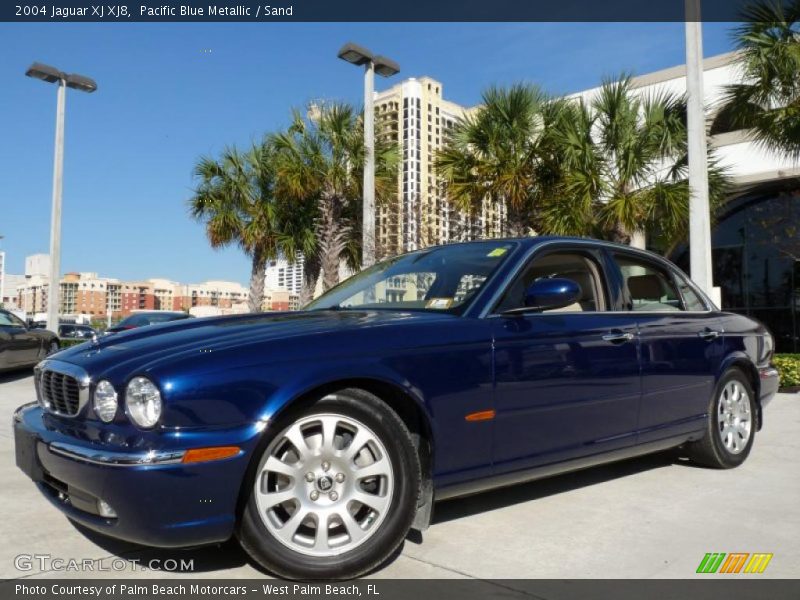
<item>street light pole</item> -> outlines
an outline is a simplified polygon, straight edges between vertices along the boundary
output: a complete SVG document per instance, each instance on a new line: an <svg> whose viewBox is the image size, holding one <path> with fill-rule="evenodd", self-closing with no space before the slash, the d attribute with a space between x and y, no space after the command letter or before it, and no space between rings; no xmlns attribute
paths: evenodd
<svg viewBox="0 0 800 600"><path fill-rule="evenodd" d="M47 329L58 332L60 296L60 284L61 224L63 168L65 104L67 87L89 93L96 91L97 85L95 81L83 75L65 73L54 67L34 62L26 72L26 76L47 82L57 84L57 104L51 218L50 253L50 265L47 310Z"/></svg>
<svg viewBox="0 0 800 600"><path fill-rule="evenodd" d="M355 65L363 65L365 69L364 80L364 127L365 161L363 179L362 240L362 269L375 264L375 167L374 144L374 76L375 72L384 77L389 77L399 72L399 65L394 61L385 57L374 55L371 51L352 43L347 43L340 50L337 56L343 60Z"/></svg>
<svg viewBox="0 0 800 600"><path fill-rule="evenodd" d="M690 194L689 221L690 271L692 279L719 304L713 285L709 196L706 131L703 91L703 70L702 25L700 11L700 0L685 0L685 23L687 98L687 124L688 146L689 188Z"/></svg>
<svg viewBox="0 0 800 600"><path fill-rule="evenodd" d="M59 315L60 285L59 279L60 271L62 194L63 174L64 124L65 112L66 83L62 78L58 83L53 180L50 243L50 265L47 310L47 328L51 331L58 332Z"/></svg>
<svg viewBox="0 0 800 600"><path fill-rule="evenodd" d="M363 177L362 240L362 267L366 268L374 264L376 259L375 220L375 167L374 144L374 63L370 59L365 65L364 84L364 140L366 156Z"/></svg>
<svg viewBox="0 0 800 600"><path fill-rule="evenodd" d="M0 309L3 305L4 292L5 284L5 276L6 266L4 253L0 250L0 263L3 263L0 266ZM0 234L0 241L5 237Z"/></svg>

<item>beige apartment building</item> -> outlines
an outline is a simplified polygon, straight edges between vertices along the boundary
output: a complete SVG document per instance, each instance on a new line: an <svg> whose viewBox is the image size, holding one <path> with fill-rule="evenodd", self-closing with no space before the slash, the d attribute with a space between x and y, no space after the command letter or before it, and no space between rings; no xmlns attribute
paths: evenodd
<svg viewBox="0 0 800 600"><path fill-rule="evenodd" d="M184 284L164 279L150 279L143 281L122 281L111 278L99 277L96 272L65 273L60 282L60 299L59 314L64 315L86 315L92 317L107 318L109 311L114 319L125 317L138 310L162 310L179 311L201 306L214 307L224 310L233 308L247 301L248 289L239 283L226 281L209 281L198 284ZM46 276L35 271L25 276L23 284L16 288L16 298L18 306L29 315L46 312L49 282Z"/></svg>
<svg viewBox="0 0 800 600"><path fill-rule="evenodd" d="M504 206L485 200L474 215L465 214L455 209L448 201L444 184L435 172L434 164L436 153L445 143L449 132L458 120L472 110L444 99L442 84L429 77L408 79L384 91L375 94L376 136L381 136L385 141L397 144L401 154L396 198L379 206L376 212L376 241L378 256L383 257L437 244L501 235L505 214Z"/></svg>
<svg viewBox="0 0 800 600"><path fill-rule="evenodd" d="M248 289L236 282L224 281L208 281L200 284L189 284L182 287L182 306L175 309L177 310L200 306L211 306L230 310L234 305L246 302L248 297Z"/></svg>

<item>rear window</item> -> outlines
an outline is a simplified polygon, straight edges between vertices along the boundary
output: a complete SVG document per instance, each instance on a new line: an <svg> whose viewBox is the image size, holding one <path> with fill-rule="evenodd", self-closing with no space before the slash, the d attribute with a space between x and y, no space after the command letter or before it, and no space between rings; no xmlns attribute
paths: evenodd
<svg viewBox="0 0 800 600"><path fill-rule="evenodd" d="M152 324L165 322L177 320L182 319L187 317L183 314L166 314L162 315L156 314L148 317L150 323Z"/></svg>
<svg viewBox="0 0 800 600"><path fill-rule="evenodd" d="M627 310L647 312L667 312L683 310L681 298L671 276L665 269L648 261L627 255L615 254L615 258L623 277L628 297L628 303Z"/></svg>

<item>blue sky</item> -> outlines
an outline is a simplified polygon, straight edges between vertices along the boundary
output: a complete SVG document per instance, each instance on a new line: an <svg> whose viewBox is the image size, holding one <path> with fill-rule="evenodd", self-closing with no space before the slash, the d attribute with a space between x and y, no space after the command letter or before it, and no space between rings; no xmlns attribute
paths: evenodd
<svg viewBox="0 0 800 600"><path fill-rule="evenodd" d="M443 82L445 98L467 105L478 103L483 87L529 80L554 93L572 92L597 85L602 77L626 71L639 74L679 64L684 60L683 23L341 24L5 24L0 24L0 236L0 249L7 252L8 273L22 273L26 254L48 251L56 88L22 76L29 63L39 61L96 78L100 89L92 95L69 91L67 99L62 271L96 271L102 275L130 279L162 277L188 282L218 279L248 281L249 261L236 248L213 252L206 242L202 226L188 218L186 203L191 194L193 164L200 155L216 154L227 145L244 145L287 123L290 109L320 97L361 103L361 73L335 56L342 43L352 40L400 62L402 77L429 75ZM703 27L706 57L732 49L728 25L710 22ZM400 80L379 80L378 90Z"/></svg>

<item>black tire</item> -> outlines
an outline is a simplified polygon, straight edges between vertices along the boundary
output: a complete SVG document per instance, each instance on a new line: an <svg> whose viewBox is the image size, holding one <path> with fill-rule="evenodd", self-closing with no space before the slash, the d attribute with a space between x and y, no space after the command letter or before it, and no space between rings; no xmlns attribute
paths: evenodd
<svg viewBox="0 0 800 600"><path fill-rule="evenodd" d="M409 431L398 415L377 397L362 390L349 388L341 390L323 397L299 410L290 411L270 427L271 432L260 447L260 455L253 458L257 466L275 436L299 419L317 414L335 413L356 419L371 429L384 445L395 474L390 508L377 530L362 544L347 552L332 556L314 557L295 551L282 543L270 533L259 514L254 491L255 479L258 469L254 469L245 483L247 499L237 531L238 540L245 551L269 572L286 579L351 579L367 573L379 566L396 551L406 536L414 518L419 494L421 473L419 459Z"/></svg>
<svg viewBox="0 0 800 600"><path fill-rule="evenodd" d="M720 379L709 402L708 417L705 436L701 439L687 445L687 451L690 459L697 464L711 468L726 469L737 467L745 461L751 450L754 442L757 422L757 410L754 391L748 377L739 368L730 368ZM730 382L735 382L745 390L748 397L751 423L749 439L743 449L738 453L733 453L727 449L721 438L718 420L718 413L723 397L723 391Z"/></svg>

